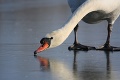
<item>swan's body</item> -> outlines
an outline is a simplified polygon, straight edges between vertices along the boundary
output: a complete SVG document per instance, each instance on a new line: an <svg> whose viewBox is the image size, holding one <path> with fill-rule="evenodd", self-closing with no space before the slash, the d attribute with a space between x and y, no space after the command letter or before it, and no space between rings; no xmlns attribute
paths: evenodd
<svg viewBox="0 0 120 80"><path fill-rule="evenodd" d="M51 45L50 47L56 47L56 46L61 44L69 35L74 28L81 19L83 19L83 21L90 23L94 23L98 22L102 20L108 20L109 25L110 24L113 24L116 19L117 19L120 14L120 0L115 0L117 1L111 0L85 0L85 2L78 8L77 9L73 14L69 20L64 24L62 28L53 32L49 34L48 33L46 37L53 37L54 40L52 40L55 45ZM55 40L54 38L55 36Z"/></svg>
<svg viewBox="0 0 120 80"><path fill-rule="evenodd" d="M120 6L120 3L119 5L120 1L116 0L118 1L118 3L112 0L100 0L102 1L98 0L68 0L68 2L72 12L76 12L74 11L81 5L87 1L89 2L93 2L93 5L92 5L95 9L95 7L99 7L99 9L95 11L90 12L86 15L84 16L82 20L87 23L91 23L89 24L93 23L96 23L103 20L106 20L111 19L114 23L114 21L113 17L117 18L120 13L120 8L119 10ZM89 8L91 8L90 6Z"/></svg>
<svg viewBox="0 0 120 80"><path fill-rule="evenodd" d="M75 27L78 23L81 19L82 20L87 23L95 23L99 22L103 20L107 20L109 22L107 23L113 25L116 19L119 17L120 13L120 0L68 0L68 2L70 6L71 10L73 13L72 15L68 20L63 26L61 29L56 30L51 33L46 35L47 38L49 38L53 37L52 41L51 39L51 43L49 47L50 48L52 48L58 46L63 43L70 34ZM109 24L110 30L111 28ZM108 36L110 36L109 34Z"/></svg>

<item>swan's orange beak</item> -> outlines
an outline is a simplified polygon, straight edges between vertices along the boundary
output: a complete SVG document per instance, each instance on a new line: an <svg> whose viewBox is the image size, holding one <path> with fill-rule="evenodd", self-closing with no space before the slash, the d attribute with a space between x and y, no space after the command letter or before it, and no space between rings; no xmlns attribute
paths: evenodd
<svg viewBox="0 0 120 80"><path fill-rule="evenodd" d="M43 44L33 53L36 54L45 50L49 47L49 44L47 42L43 42L45 43Z"/></svg>

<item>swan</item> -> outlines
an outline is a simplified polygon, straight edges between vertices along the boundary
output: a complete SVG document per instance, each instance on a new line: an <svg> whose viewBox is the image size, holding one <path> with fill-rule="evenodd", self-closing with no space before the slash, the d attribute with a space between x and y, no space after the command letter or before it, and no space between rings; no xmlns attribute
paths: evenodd
<svg viewBox="0 0 120 80"><path fill-rule="evenodd" d="M78 44L77 38L77 34L76 34L78 26L79 21L82 20L87 23L91 24L95 23L94 24L99 22L103 20L107 20L108 24L108 29L107 27L108 33L107 38L105 43L102 47L98 48L96 49L100 50L114 50L118 47L114 47L110 45L110 38L113 25L117 18L119 17L120 13L120 0L68 0L68 2L70 6L71 10L73 13L64 25L59 29L52 32L48 34L43 38L42 38L40 42L41 44L41 45L38 49L34 51L34 54L36 54L43 51L47 49L56 47L62 44L70 34L74 28L75 36L75 41L73 45L74 46L70 46L69 49L80 49L87 50L97 48L88 46L81 45L79 42ZM78 5L75 4L78 3Z"/></svg>

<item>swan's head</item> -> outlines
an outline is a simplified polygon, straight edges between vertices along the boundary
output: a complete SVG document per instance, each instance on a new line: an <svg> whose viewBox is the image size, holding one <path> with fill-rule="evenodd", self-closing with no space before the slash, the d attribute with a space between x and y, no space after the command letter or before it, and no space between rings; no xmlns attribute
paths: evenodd
<svg viewBox="0 0 120 80"><path fill-rule="evenodd" d="M64 33L63 34L63 30L56 30L58 31L54 31L51 33L46 35L46 37L42 38L40 41L41 46L33 53L36 54L50 48L56 47L63 43L65 41L66 37Z"/></svg>

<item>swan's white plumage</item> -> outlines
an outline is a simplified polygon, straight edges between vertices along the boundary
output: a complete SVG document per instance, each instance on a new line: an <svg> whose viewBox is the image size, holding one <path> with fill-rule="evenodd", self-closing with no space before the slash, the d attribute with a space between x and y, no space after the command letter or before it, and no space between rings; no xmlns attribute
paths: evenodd
<svg viewBox="0 0 120 80"><path fill-rule="evenodd" d="M53 37L52 41L51 39L51 44L49 48L52 48L58 46L63 43L72 31L78 22L89 13L95 11L102 11L106 14L102 14L106 16L103 16L103 20L108 20L109 23L113 24L116 19L117 19L120 14L120 0L85 0L85 2L76 9L72 15L68 20L63 26L61 29L56 30L51 33L46 35L46 37L50 38ZM97 20L100 21L98 20L102 20L98 18Z"/></svg>

